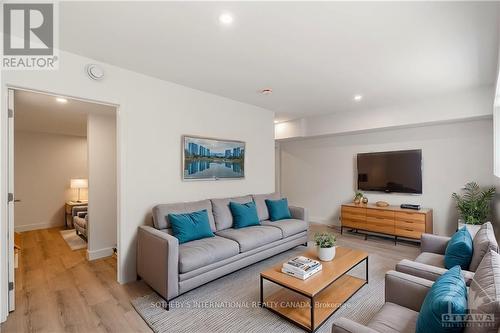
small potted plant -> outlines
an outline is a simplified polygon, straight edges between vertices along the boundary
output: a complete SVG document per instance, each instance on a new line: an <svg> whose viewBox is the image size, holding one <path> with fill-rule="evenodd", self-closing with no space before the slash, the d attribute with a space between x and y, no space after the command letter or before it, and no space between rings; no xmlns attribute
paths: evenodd
<svg viewBox="0 0 500 333"><path fill-rule="evenodd" d="M495 195L495 188L493 187L486 189L481 189L477 183L473 182L468 182L462 190L463 192L463 196L456 193L452 194L453 199L455 199L457 208L460 216L458 224L459 229L465 225L473 237L482 224L486 222L490 214L490 208L491 202Z"/></svg>
<svg viewBox="0 0 500 333"><path fill-rule="evenodd" d="M314 240L318 249L318 256L321 261L332 261L335 256L335 247L336 237L332 234L325 232L320 233L315 233Z"/></svg>
<svg viewBox="0 0 500 333"><path fill-rule="evenodd" d="M355 191L355 196L353 201L354 201L355 204L360 204L364 196L362 192L357 191L356 193Z"/></svg>

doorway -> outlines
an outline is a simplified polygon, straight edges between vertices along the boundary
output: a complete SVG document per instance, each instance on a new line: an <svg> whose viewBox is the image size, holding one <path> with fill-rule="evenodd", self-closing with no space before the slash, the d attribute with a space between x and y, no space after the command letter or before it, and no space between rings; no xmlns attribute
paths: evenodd
<svg viewBox="0 0 500 333"><path fill-rule="evenodd" d="M36 259L56 266L67 267L64 262L59 262L58 256L64 251L70 257L92 260L113 256L117 247L117 184L116 127L117 107L73 98L18 89L9 89L9 187L9 238L9 250L13 252L9 257L9 281L13 283L9 288L9 311L14 311L16 289L24 269L29 269L35 251L41 253ZM27 255L23 258L23 252L30 255L30 262L25 262Z"/></svg>

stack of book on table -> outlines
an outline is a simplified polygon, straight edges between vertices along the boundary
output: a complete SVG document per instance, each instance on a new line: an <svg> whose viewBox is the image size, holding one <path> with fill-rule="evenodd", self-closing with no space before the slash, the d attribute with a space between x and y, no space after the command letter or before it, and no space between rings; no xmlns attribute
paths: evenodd
<svg viewBox="0 0 500 333"><path fill-rule="evenodd" d="M322 270L322 266L320 262L303 256L298 256L289 260L283 264L282 268L282 272L297 278L304 280L308 278L314 274Z"/></svg>

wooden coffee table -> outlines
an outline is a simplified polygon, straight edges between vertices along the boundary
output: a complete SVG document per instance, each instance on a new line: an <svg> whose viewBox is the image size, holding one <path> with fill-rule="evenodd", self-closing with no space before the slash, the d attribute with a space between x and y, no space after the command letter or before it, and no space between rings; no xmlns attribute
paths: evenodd
<svg viewBox="0 0 500 333"><path fill-rule="evenodd" d="M322 271L305 280L295 278L281 272L282 263L260 273L260 305L268 309L309 332L314 332L353 295L363 286L368 283L368 253L345 247L336 247L336 257L331 262L322 262ZM345 274L364 261L365 263L365 279ZM264 279L280 286L279 290L268 296L264 297ZM311 249L299 255L318 260L315 248Z"/></svg>

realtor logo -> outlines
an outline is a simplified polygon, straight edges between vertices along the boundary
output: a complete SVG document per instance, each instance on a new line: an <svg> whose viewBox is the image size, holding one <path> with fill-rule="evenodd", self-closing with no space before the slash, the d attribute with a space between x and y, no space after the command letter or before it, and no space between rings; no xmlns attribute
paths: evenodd
<svg viewBox="0 0 500 333"><path fill-rule="evenodd" d="M57 57L55 54L56 29L55 20L55 3L4 3L3 6L3 48L2 69L42 70L55 69L57 61Z"/></svg>

